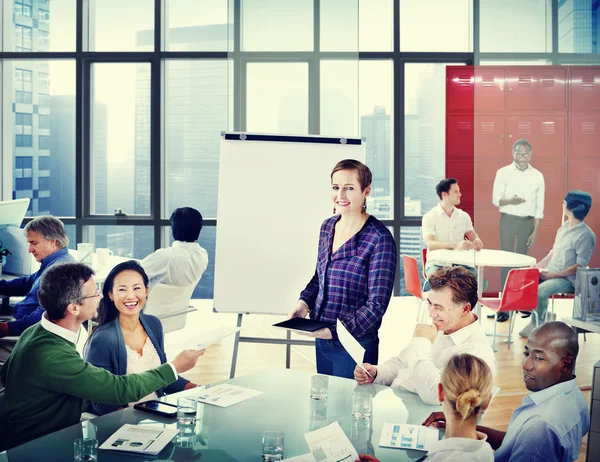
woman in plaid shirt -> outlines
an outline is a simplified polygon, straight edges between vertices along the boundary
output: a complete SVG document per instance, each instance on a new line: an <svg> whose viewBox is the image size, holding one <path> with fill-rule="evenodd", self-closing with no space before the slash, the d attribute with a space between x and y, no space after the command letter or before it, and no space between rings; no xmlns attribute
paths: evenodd
<svg viewBox="0 0 600 462"><path fill-rule="evenodd" d="M334 323L332 327L320 330L310 335L316 338L317 373L353 378L355 362L345 350L338 339L335 323L338 318L365 349L364 361L376 364L378 359L378 330L392 294L396 268L396 245L390 232L380 221L366 212L366 198L370 192L372 174L367 166L356 160L346 159L336 165L331 174L331 192L334 216L325 220L321 226L316 271L306 288L302 291L298 302L290 317L305 317L308 313L311 319Z"/></svg>

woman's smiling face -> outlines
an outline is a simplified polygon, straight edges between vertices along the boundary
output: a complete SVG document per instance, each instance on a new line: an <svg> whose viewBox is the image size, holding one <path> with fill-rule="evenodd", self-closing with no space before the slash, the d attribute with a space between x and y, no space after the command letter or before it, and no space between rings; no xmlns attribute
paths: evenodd
<svg viewBox="0 0 600 462"><path fill-rule="evenodd" d="M144 285L144 281L141 274L132 270L125 270L116 275L114 279L112 291L108 294L121 315L130 316L138 316L145 304L149 289Z"/></svg>

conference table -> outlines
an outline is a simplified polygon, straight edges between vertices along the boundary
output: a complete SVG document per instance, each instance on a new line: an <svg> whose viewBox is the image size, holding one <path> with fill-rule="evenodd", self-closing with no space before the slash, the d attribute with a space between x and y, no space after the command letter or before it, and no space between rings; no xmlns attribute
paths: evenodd
<svg viewBox="0 0 600 462"><path fill-rule="evenodd" d="M477 269L478 295L481 299L484 285L484 267L531 267L536 265L536 258L530 256L511 252L484 248L478 251L472 250L457 250L441 249L428 252L428 261L442 262L473 267ZM477 306L477 315L481 320L480 311L480 303Z"/></svg>
<svg viewBox="0 0 600 462"><path fill-rule="evenodd" d="M175 437L154 460L218 462L255 462L261 460L261 433L267 430L275 430L284 432L284 458L307 454L309 450L303 434L337 421L359 453L371 453L382 461L415 461L426 454L422 451L378 447L383 423L398 423L421 424L430 413L441 410L441 406L425 405L417 394L378 385L358 385L353 380L329 377L328 401L310 400L311 377L315 374L296 370L278 369L232 379L224 382L260 391L262 394L226 408L199 403L195 435ZM73 442L85 432L89 434L91 423L99 445L125 423L177 428L175 418L165 418L129 407L61 430L29 442L0 454L0 461L21 462L38 460L63 462L73 460ZM351 416L353 394L356 389L373 395L373 408L370 420L356 420ZM149 458L122 452L98 450L99 461L141 461ZM199 395L199 389L190 389L161 399L176 405L177 397Z"/></svg>

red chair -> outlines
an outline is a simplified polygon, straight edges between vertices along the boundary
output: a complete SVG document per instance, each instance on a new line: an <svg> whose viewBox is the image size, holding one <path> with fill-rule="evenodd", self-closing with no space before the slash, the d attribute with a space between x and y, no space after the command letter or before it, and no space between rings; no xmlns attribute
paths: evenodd
<svg viewBox="0 0 600 462"><path fill-rule="evenodd" d="M426 272L427 254L427 248L423 248L422 251L422 273L425 280L427 280Z"/></svg>
<svg viewBox="0 0 600 462"><path fill-rule="evenodd" d="M539 268L520 268L510 270L507 277L501 299L479 299L480 303L495 312L509 312L509 322L508 347L510 350L510 345L511 335L514 324L514 312L519 311L532 311L532 314L535 318L536 325L539 325L538 314L534 311L537 307L539 272ZM495 352L497 318L495 315L494 320L493 347Z"/></svg>
<svg viewBox="0 0 600 462"><path fill-rule="evenodd" d="M418 323L421 316L421 304L423 301L423 295L421 279L416 258L407 255L403 255L404 275L404 279L406 291L418 299L418 310L417 321Z"/></svg>

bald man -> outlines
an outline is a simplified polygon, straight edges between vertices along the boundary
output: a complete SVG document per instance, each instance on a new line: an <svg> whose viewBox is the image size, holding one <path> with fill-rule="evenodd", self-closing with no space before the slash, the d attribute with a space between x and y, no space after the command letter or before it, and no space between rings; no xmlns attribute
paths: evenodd
<svg viewBox="0 0 600 462"><path fill-rule="evenodd" d="M507 432L478 426L477 430L487 434L489 443L495 450L495 462L508 461L546 462L551 461L569 462L578 459L583 436L589 431L590 417L585 397L578 387L573 373L579 348L577 334L567 325L561 322L548 322L532 331L524 348L524 356L522 362L523 376L526 388L533 393L524 398L522 404L512 415ZM423 424L443 427L439 423L445 420L434 412Z"/></svg>

